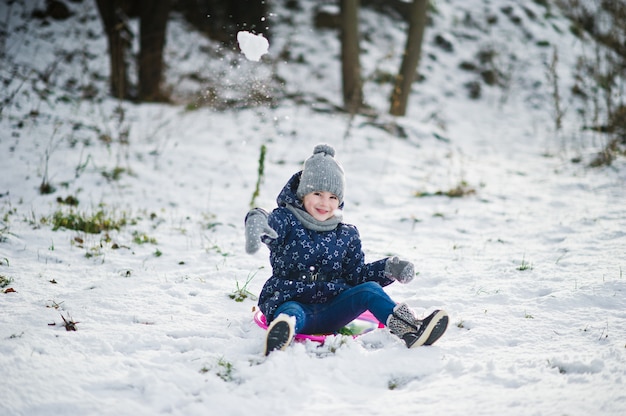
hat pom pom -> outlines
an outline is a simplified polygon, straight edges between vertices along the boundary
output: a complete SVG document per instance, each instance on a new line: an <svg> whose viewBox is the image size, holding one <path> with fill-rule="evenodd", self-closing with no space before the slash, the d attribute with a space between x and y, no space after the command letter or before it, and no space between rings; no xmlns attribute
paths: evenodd
<svg viewBox="0 0 626 416"><path fill-rule="evenodd" d="M314 149L313 154L323 153L329 156L334 157L335 153L335 149L331 146L327 144L318 144Z"/></svg>

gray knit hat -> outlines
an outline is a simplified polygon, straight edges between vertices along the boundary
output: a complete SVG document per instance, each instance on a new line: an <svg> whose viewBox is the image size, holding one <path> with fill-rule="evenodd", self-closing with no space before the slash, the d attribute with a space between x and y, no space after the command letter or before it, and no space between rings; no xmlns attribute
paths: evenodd
<svg viewBox="0 0 626 416"><path fill-rule="evenodd" d="M331 146L327 144L318 144L313 151L313 155L306 160L297 190L296 196L301 199L306 195L312 192L319 191L325 191L335 194L339 199L339 203L343 202L345 183L344 171L340 164L334 159L335 149Z"/></svg>

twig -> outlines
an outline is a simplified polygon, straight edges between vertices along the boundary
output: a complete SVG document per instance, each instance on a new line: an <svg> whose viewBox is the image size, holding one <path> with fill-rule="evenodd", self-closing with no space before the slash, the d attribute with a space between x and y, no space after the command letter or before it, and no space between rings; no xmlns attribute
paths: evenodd
<svg viewBox="0 0 626 416"><path fill-rule="evenodd" d="M73 321L68 312L68 317L67 321L66 319L61 313L61 316L64 322L64 326L66 329L66 331L77 331L76 324L80 323L78 322Z"/></svg>

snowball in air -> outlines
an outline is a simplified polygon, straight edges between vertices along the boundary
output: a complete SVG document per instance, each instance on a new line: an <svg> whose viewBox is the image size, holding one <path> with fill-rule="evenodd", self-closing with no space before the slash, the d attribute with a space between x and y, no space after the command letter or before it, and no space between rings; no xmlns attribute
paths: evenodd
<svg viewBox="0 0 626 416"><path fill-rule="evenodd" d="M262 34L256 35L246 31L240 31L237 35L237 39L241 50L248 60L255 61L259 61L262 55L266 54L268 52L269 42Z"/></svg>

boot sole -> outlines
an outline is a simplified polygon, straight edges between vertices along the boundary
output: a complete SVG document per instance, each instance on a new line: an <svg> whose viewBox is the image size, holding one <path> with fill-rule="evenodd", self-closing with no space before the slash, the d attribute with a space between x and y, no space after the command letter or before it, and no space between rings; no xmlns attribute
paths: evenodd
<svg viewBox="0 0 626 416"><path fill-rule="evenodd" d="M289 321L290 318L285 316L279 316L271 323L267 330L266 342L264 355L267 356L273 351L280 350L285 350L291 342L294 336L294 330L293 326Z"/></svg>
<svg viewBox="0 0 626 416"><path fill-rule="evenodd" d="M445 315L436 322L434 327L426 341L423 345L431 345L439 339L445 332L449 323L449 319L448 315L444 313Z"/></svg>
<svg viewBox="0 0 626 416"><path fill-rule="evenodd" d="M424 330L416 340L411 344L409 348L413 348L425 345L430 345L440 338L446 330L449 319L447 313L442 310L438 310L432 317Z"/></svg>

